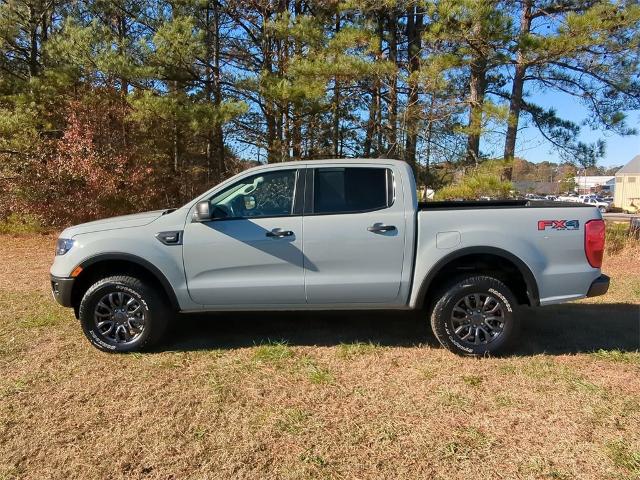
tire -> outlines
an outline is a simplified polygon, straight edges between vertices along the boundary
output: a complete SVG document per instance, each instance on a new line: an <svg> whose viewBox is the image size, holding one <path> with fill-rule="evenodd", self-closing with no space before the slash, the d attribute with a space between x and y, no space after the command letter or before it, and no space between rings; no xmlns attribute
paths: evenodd
<svg viewBox="0 0 640 480"><path fill-rule="evenodd" d="M606 213L607 211L606 207L599 207L599 211L602 213Z"/></svg>
<svg viewBox="0 0 640 480"><path fill-rule="evenodd" d="M168 303L158 291L137 278L129 276L112 276L97 281L84 294L79 307L79 317L84 334L94 347L106 352L121 353L145 350L157 344L162 339L173 313Z"/></svg>
<svg viewBox="0 0 640 480"><path fill-rule="evenodd" d="M520 328L520 320L516 310L517 302L512 292L501 281L489 276L478 275L456 278L440 292L430 315L431 326L434 334L442 346L458 355L478 357L498 354L508 351L517 338Z"/></svg>

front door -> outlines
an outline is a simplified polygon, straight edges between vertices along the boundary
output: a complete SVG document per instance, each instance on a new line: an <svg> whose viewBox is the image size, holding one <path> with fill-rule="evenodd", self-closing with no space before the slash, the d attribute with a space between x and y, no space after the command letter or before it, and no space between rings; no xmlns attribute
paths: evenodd
<svg viewBox="0 0 640 480"><path fill-rule="evenodd" d="M405 245L405 211L402 194L395 195L396 184L392 169L381 166L363 166L307 168L307 190L304 221L305 289L308 304L397 304L401 283Z"/></svg>
<svg viewBox="0 0 640 480"><path fill-rule="evenodd" d="M305 303L302 243L302 224L301 205L296 206L294 201L298 174L298 169L264 172L244 178L212 196L209 200L214 219L208 222L188 222L184 230L183 249L184 263L189 293L195 302L211 306L300 304Z"/></svg>

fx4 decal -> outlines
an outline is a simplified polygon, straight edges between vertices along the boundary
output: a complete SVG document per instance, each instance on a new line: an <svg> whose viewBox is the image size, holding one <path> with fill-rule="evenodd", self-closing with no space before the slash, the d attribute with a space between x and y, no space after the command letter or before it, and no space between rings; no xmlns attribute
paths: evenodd
<svg viewBox="0 0 640 480"><path fill-rule="evenodd" d="M556 230L579 230L579 220L538 220L538 230L545 230L549 228Z"/></svg>

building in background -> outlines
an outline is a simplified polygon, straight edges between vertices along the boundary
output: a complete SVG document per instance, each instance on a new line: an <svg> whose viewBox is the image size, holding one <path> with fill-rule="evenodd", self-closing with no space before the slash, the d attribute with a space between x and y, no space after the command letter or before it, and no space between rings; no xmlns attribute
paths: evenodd
<svg viewBox="0 0 640 480"><path fill-rule="evenodd" d="M640 155L636 155L633 159L617 172L615 178L615 190L614 205L625 210L631 210L630 206L640 207Z"/></svg>
<svg viewBox="0 0 640 480"><path fill-rule="evenodd" d="M575 190L578 194L583 194L598 193L604 195L613 195L615 190L615 176L576 176L574 179L576 185Z"/></svg>

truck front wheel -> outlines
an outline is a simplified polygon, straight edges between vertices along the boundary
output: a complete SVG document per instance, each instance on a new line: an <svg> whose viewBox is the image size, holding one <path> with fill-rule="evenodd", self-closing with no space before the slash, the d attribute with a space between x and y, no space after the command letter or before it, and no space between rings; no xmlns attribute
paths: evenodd
<svg viewBox="0 0 640 480"><path fill-rule="evenodd" d="M457 354L467 356L482 356L504 352L513 344L519 331L519 318L515 311L517 305L514 295L502 282L490 276L478 275L457 278L444 288L437 297L437 301L431 312L431 325L435 336L444 347Z"/></svg>
<svg viewBox="0 0 640 480"><path fill-rule="evenodd" d="M106 352L120 353L136 351L151 347L160 340L166 329L171 314L171 310L164 299L157 291L140 280L130 276L113 276L97 281L85 292L79 307L79 317L84 334L95 347Z"/></svg>

